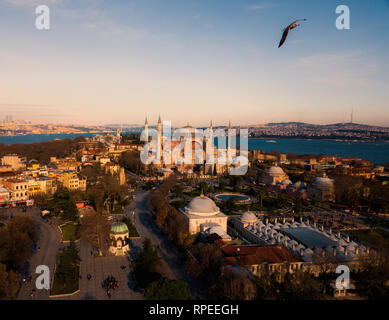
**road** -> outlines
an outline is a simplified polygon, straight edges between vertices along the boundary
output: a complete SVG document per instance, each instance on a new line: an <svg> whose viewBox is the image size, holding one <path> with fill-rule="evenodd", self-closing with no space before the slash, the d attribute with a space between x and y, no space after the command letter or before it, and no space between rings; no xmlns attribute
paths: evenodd
<svg viewBox="0 0 389 320"><path fill-rule="evenodd" d="M54 273L54 269L56 261L56 254L61 243L61 234L55 221L50 224L42 219L39 214L39 210L30 208L28 213L14 213L14 216L19 215L27 215L32 217L37 222L40 232L40 236L37 245L38 250L34 252L29 261L29 273L32 277L32 281L23 283L15 299L24 300L49 300L49 290L37 290L31 295L33 287L35 289L35 281L38 275L34 273L38 265L45 265L49 267L50 271L51 281Z"/></svg>
<svg viewBox="0 0 389 320"><path fill-rule="evenodd" d="M166 263L168 276L171 278L183 281L187 284L191 292L193 298L198 299L205 299L205 292L197 280L187 274L182 260L182 255L176 248L167 238L166 236L156 224L151 212L148 206L149 192L136 192L136 198L126 211L125 214L132 219L132 212L135 212L135 216L134 223L142 239L149 238L154 246L156 247L160 256Z"/></svg>

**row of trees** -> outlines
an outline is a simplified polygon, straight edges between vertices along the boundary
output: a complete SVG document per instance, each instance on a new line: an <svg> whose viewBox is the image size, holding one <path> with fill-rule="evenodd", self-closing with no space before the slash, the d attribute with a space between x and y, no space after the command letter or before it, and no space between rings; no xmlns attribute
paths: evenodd
<svg viewBox="0 0 389 320"><path fill-rule="evenodd" d="M35 221L30 217L17 216L7 223L0 227L0 299L11 299L16 293L19 288L20 279L19 270L23 267L30 257L32 248L38 239L39 235L39 231Z"/></svg>
<svg viewBox="0 0 389 320"><path fill-rule="evenodd" d="M186 248L190 247L194 240L194 236L190 235L185 228L186 224L184 217L178 213L176 208L168 203L167 198L170 192L177 183L177 178L174 174L167 178L162 184L152 195L149 203L151 208L155 214L156 223L167 235L169 239L182 248Z"/></svg>
<svg viewBox="0 0 389 320"><path fill-rule="evenodd" d="M50 157L62 158L70 155L74 152L80 149L79 142L85 141L85 138L81 137L77 137L74 139L67 139L27 144L16 144L8 145L0 144L0 157L1 157L7 154L17 154L31 160L32 159L36 159L39 163L48 164L50 161Z"/></svg>

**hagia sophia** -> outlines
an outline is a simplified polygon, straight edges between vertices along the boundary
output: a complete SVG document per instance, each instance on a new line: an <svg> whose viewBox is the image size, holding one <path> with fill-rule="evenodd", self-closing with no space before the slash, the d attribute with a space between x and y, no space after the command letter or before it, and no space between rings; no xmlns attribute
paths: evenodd
<svg viewBox="0 0 389 320"><path fill-rule="evenodd" d="M209 175L218 175L226 173L230 167L235 165L235 161L236 149L232 147L232 132L231 121L229 123L226 140L226 148L218 148L214 143L214 132L212 120L207 131L209 135L203 138L203 132L188 124L181 128L179 128L175 131L180 135L176 141L169 139L163 133L163 129L161 117L159 117L157 125L157 139L151 139L153 134L149 128L148 121L146 117L144 128L144 134L151 149L157 150L157 157L163 160L157 163L152 164L163 172L171 171L173 169L183 173L193 173L195 166L199 164L202 165L202 174ZM224 157L224 161L218 161L218 157ZM190 152L185 152L185 149L192 151Z"/></svg>

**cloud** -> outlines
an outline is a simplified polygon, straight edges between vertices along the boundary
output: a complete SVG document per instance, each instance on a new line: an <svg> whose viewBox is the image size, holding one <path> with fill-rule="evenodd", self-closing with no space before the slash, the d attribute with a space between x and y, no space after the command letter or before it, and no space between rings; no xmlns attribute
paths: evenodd
<svg viewBox="0 0 389 320"><path fill-rule="evenodd" d="M254 11L268 9L274 8L279 6L278 5L277 3L264 3L262 4L257 4L251 5L246 7L247 10L252 11Z"/></svg>
<svg viewBox="0 0 389 320"><path fill-rule="evenodd" d="M366 52L362 50L353 51L338 53L320 53L302 58L292 66L301 73L305 73L310 80L314 82L332 86L342 87L347 86L367 86L371 84L375 75L380 71L377 63L370 61L366 58Z"/></svg>

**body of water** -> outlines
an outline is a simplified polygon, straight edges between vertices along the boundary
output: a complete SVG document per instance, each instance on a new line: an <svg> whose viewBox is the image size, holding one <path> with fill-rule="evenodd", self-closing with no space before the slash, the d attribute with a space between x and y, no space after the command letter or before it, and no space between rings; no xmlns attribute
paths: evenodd
<svg viewBox="0 0 389 320"><path fill-rule="evenodd" d="M249 150L262 150L266 152L273 151L278 151L282 153L311 154L324 154L333 156L350 157L357 157L377 163L385 163L389 162L389 143L385 142L340 142L328 140L311 140L289 139L278 139L274 138L270 139L254 138L249 138ZM35 134L16 136L0 136L0 143L7 145L19 143L30 143L55 140L56 139L74 138L80 136L88 137L94 134L90 133L83 134Z"/></svg>
<svg viewBox="0 0 389 320"><path fill-rule="evenodd" d="M332 156L349 157L356 157L371 161L375 163L385 163L389 162L389 142L341 142L329 140L311 140L289 139L274 139L250 138L248 146L250 150L262 150L266 152L273 151L278 151L282 153L311 154L323 154Z"/></svg>
<svg viewBox="0 0 389 320"><path fill-rule="evenodd" d="M56 139L60 139L59 140L68 138L73 139L80 136L87 137L94 135L95 134L87 133L76 133L74 134L31 134L27 135L7 136L0 136L0 143L7 145L14 144L28 144L38 142L51 141Z"/></svg>

